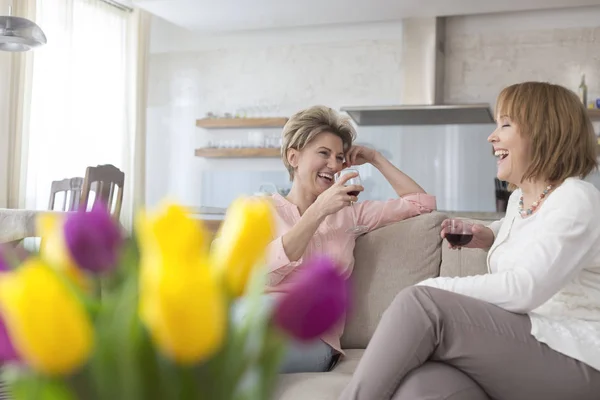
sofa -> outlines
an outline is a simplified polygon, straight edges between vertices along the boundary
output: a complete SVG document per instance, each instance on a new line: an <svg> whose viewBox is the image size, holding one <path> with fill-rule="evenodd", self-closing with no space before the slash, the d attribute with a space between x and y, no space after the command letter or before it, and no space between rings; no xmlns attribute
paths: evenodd
<svg viewBox="0 0 600 400"><path fill-rule="evenodd" d="M274 398L280 400L335 400L348 383L383 313L398 292L405 288L430 277L445 276L464 276L486 273L486 252L478 249L451 250L440 236L441 223L449 215L441 212L433 212L392 224L369 233L357 239L355 250L355 265L352 277L353 292L351 309L348 314L344 334L340 341L346 354L332 371L323 373L301 373L280 375ZM481 214L460 214L454 213L450 216L471 219L473 215L480 217L476 222L487 224L493 221L481 218Z"/></svg>

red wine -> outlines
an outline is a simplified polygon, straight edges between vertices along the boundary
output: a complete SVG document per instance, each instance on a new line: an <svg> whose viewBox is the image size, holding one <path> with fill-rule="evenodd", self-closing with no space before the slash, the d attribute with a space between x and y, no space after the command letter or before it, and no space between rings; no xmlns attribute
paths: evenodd
<svg viewBox="0 0 600 400"><path fill-rule="evenodd" d="M358 191L351 191L347 193L351 196L355 196L356 197L358 196L360 192Z"/></svg>
<svg viewBox="0 0 600 400"><path fill-rule="evenodd" d="M472 240L473 236L472 234L446 234L446 238L451 245L458 247L463 246L467 244Z"/></svg>

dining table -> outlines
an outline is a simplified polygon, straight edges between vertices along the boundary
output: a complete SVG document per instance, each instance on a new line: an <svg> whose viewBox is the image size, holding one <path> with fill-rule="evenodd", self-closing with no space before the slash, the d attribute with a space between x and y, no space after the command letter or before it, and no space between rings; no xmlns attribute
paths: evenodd
<svg viewBox="0 0 600 400"><path fill-rule="evenodd" d="M36 220L39 215L47 213L66 214L66 212L60 211L37 210L23 209L12 209L0 208L0 244L6 243L15 244L26 238L32 237L36 237Z"/></svg>
<svg viewBox="0 0 600 400"><path fill-rule="evenodd" d="M34 210L32 209L14 209L0 208L0 244L9 244L16 245L26 238L35 237L39 237L36 233L36 219L40 214L53 213L62 215L66 215L70 212L64 211ZM193 218L200 220L206 229L212 234L216 234L222 223L226 212L226 208L206 207L186 207Z"/></svg>

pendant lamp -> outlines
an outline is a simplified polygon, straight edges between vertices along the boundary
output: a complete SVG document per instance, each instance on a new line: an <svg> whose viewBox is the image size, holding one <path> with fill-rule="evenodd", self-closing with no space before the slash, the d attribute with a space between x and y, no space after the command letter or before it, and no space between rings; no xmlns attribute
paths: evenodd
<svg viewBox="0 0 600 400"><path fill-rule="evenodd" d="M0 51L19 52L27 51L39 46L46 44L47 40L45 35L39 26L35 23L25 18L12 16L12 7L9 7L9 16L0 16Z"/></svg>

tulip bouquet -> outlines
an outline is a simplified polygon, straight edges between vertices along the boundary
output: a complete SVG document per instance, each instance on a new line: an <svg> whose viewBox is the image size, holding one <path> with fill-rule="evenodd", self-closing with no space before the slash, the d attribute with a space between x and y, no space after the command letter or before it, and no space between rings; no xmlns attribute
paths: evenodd
<svg viewBox="0 0 600 400"><path fill-rule="evenodd" d="M194 400L269 399L275 385L281 361L289 339L310 340L318 337L341 319L348 304L347 282L338 274L334 264L323 256L301 265L295 286L276 300L274 307L266 307L263 296L266 272L264 265L266 249L274 234L274 212L269 199L240 198L231 205L218 236L211 246L208 234L200 222L189 215L184 208L174 203L167 203L154 212L141 212L136 215L134 234L126 236L102 206L87 212L74 212L60 219L47 213L38 220L39 235L42 239L39 252L26 255L12 253L6 249L0 254L0 362L3 380L8 384L14 398L43 400L186 399ZM240 308L244 310L244 318L235 317Z"/></svg>

